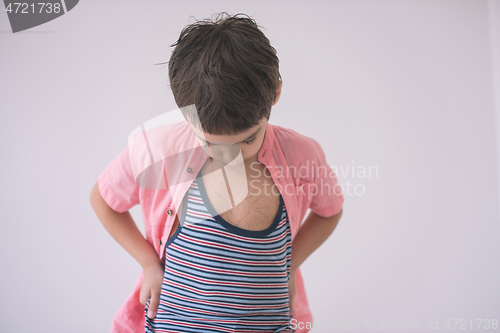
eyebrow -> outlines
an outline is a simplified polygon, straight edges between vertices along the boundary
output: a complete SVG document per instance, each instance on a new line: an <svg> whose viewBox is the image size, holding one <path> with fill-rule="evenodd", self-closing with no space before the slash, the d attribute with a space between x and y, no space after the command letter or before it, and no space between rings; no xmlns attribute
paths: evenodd
<svg viewBox="0 0 500 333"><path fill-rule="evenodd" d="M239 142L235 144L242 143L243 143L249 140L258 134L262 127L261 127L258 129L246 139L240 142ZM221 145L220 143L218 144L214 144L201 138L195 133L195 134L198 138L199 139L205 142L209 143L213 145ZM232 143L227 143L228 145Z"/></svg>

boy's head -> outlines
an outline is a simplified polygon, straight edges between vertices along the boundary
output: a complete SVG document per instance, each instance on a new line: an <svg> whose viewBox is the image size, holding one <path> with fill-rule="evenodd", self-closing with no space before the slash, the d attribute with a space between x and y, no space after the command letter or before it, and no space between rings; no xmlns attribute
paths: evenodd
<svg viewBox="0 0 500 333"><path fill-rule="evenodd" d="M170 46L176 46L170 57L169 66L170 86L177 104L185 114L187 109L199 114L194 117L184 114L188 121L199 119L200 124L196 124L204 133L219 136L241 134L269 120L272 105L278 101L281 90L281 76L279 72L279 61L275 50L270 44L268 39L260 30L255 21L245 14L238 14L231 16L224 12L217 15L215 20L205 20L196 22L183 29L178 40ZM192 104L195 108L183 108Z"/></svg>

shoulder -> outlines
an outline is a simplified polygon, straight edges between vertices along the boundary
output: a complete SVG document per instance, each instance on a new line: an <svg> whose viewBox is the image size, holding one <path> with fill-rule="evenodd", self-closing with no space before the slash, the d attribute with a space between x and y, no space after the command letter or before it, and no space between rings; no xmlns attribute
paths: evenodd
<svg viewBox="0 0 500 333"><path fill-rule="evenodd" d="M276 142L280 147L286 159L292 162L300 163L300 161L307 160L312 160L320 158L324 153L320 144L314 139L289 128L285 128L277 125L272 125L274 132Z"/></svg>
<svg viewBox="0 0 500 333"><path fill-rule="evenodd" d="M129 157L133 175L136 179L146 170L156 163L166 163L180 165L187 162L193 153L196 146L196 138L190 124L185 120L167 124L155 123L145 123L132 132L129 138L128 145Z"/></svg>
<svg viewBox="0 0 500 333"><path fill-rule="evenodd" d="M182 139L191 138L192 136L191 126L186 120L182 120L167 124L161 124L153 126L145 126L145 132L140 125L136 130L147 134L147 136L154 139L159 141L163 140Z"/></svg>
<svg viewBox="0 0 500 333"><path fill-rule="evenodd" d="M146 149L155 155L155 153L161 156L169 155L175 152L179 152L193 147L196 139L190 125L186 120L182 120L166 124L154 123L149 123L147 122L142 125L137 127L129 136L129 147L139 148L142 150Z"/></svg>
<svg viewBox="0 0 500 333"><path fill-rule="evenodd" d="M273 125L275 141L280 148L279 150L285 163L279 162L281 168L285 169L295 178L301 178L301 181L314 182L316 173L312 171L315 168L326 165L325 155L321 145L314 139L289 128Z"/></svg>

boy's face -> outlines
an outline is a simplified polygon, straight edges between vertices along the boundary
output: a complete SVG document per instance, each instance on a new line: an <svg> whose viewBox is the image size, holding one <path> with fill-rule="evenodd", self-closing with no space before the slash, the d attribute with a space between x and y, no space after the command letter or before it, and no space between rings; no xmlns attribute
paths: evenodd
<svg viewBox="0 0 500 333"><path fill-rule="evenodd" d="M216 159L223 161L225 163L229 163L234 160L241 150L242 156L246 164L249 165L254 162L258 162L257 155L262 145L264 138L268 120L264 117L259 124L242 133L235 135L212 135L202 132L198 127L193 126L194 131L199 140L201 145L209 155ZM280 98L282 87L282 81L280 80L275 100L272 105L274 106L279 100Z"/></svg>
<svg viewBox="0 0 500 333"><path fill-rule="evenodd" d="M257 155L262 145L264 138L268 120L264 117L259 124L251 128L246 131L236 135L212 135L203 132L194 126L193 129L200 142L201 146L215 159L228 163L235 159L240 149L243 158L246 164L258 161Z"/></svg>

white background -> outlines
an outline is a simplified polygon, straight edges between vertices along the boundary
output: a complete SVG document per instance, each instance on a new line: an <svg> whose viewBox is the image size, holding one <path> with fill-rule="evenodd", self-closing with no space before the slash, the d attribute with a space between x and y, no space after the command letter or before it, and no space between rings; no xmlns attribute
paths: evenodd
<svg viewBox="0 0 500 333"><path fill-rule="evenodd" d="M438 321L441 332L446 319L466 319L500 319L499 183L500 102L500 0L351 1L83 1L62 17L24 32L12 34L5 10L0 12L1 209L0 256L0 332L108 332L114 315L132 290L142 268L104 229L91 207L88 196L100 173L127 144L128 134L141 123L177 107L168 87L167 68L153 64L167 61L183 26L218 12L245 13L255 18L278 52L283 83L282 97L272 112L270 123L296 130L317 140L324 148L329 164L336 168L345 192L344 214L334 234L301 266L315 323L339 323L360 320L376 323L421 322ZM366 178L350 173L372 166L379 171ZM140 205L130 211L142 230ZM361 325L356 331L374 331ZM317 327L310 332L329 332Z"/></svg>

